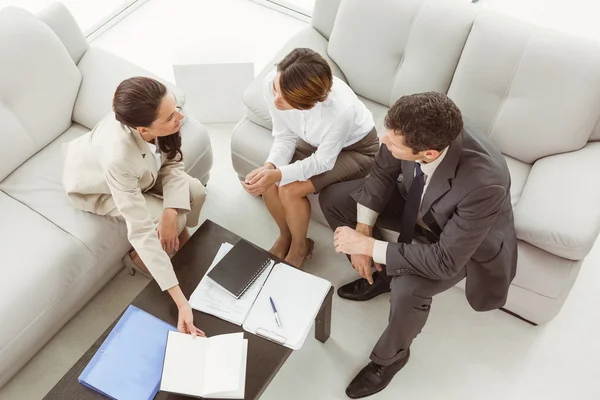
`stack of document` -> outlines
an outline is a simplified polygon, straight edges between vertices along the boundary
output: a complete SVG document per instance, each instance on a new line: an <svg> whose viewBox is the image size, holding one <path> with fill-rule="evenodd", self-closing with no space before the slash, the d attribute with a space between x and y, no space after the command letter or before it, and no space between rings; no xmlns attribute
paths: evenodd
<svg viewBox="0 0 600 400"><path fill-rule="evenodd" d="M205 275L190 297L190 305L196 310L210 314L237 325L241 326L249 312L272 268L272 262L266 269L248 289L240 299L236 299ZM218 264L234 246L228 243L223 243L213 262L209 268L207 274Z"/></svg>
<svg viewBox="0 0 600 400"><path fill-rule="evenodd" d="M240 326L250 333L258 335L293 349L299 349L303 344L310 331L314 320L331 286L330 282L285 264L281 263L276 265L270 265L258 278L240 299L236 299L205 276L191 296L190 303L194 309L210 314ZM234 247L230 244L223 243L209 271ZM277 324L270 299L274 300L281 326Z"/></svg>
<svg viewBox="0 0 600 400"><path fill-rule="evenodd" d="M243 333L238 333L216 336L209 338L194 337L177 332L170 332L168 338L160 388L161 391L196 397L204 397L224 399L243 399L245 392L247 353L248 342L243 337Z"/></svg>

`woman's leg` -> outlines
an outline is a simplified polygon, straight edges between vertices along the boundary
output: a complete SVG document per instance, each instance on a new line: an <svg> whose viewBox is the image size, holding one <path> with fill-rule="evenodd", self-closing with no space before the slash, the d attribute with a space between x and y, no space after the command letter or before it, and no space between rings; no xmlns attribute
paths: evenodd
<svg viewBox="0 0 600 400"><path fill-rule="evenodd" d="M186 216L186 227L196 227L199 223L199 219L201 211L206 199L207 195L206 190L203 184L197 179L188 175L190 198L190 212ZM181 249L181 242L180 247Z"/></svg>
<svg viewBox="0 0 600 400"><path fill-rule="evenodd" d="M181 249L184 244L189 240L191 236L189 231L187 227L185 227L180 234L178 238L179 238L179 249Z"/></svg>
<svg viewBox="0 0 600 400"><path fill-rule="evenodd" d="M279 229L280 233L278 238L270 251L272 254L281 259L285 258L291 245L292 237L290 230L287 223L285 211L279 197L279 189L277 185L272 185L263 195L263 199L266 206L277 225Z"/></svg>
<svg viewBox="0 0 600 400"><path fill-rule="evenodd" d="M178 217L178 229L182 229L179 235L179 249L189 240L191 235L185 225L192 226L196 226L199 221L199 215L206 198L206 190L200 181L188 175L189 179L190 201L190 212L185 215L181 215L182 219L181 222ZM145 196L147 206L155 223L159 222L162 215L163 204L160 198L147 193ZM150 273L135 250L132 250L129 254L133 262L139 267L142 272ZM156 191L162 192L162 187ZM175 254L174 252L171 257Z"/></svg>
<svg viewBox="0 0 600 400"><path fill-rule="evenodd" d="M147 269L139 256L135 250L133 250L129 253L133 262L145 273L150 273ZM189 240L191 236L187 227L185 227L179 235L179 249L181 249L184 244ZM171 257L175 255L177 253L172 253Z"/></svg>
<svg viewBox="0 0 600 400"><path fill-rule="evenodd" d="M279 188L279 198L284 209L286 220L290 230L292 239L291 246L287 255L285 261L294 266L300 267L310 250L310 245L307 239L307 234L310 218L311 209L310 204L306 196L316 191L311 179L303 182L294 182Z"/></svg>

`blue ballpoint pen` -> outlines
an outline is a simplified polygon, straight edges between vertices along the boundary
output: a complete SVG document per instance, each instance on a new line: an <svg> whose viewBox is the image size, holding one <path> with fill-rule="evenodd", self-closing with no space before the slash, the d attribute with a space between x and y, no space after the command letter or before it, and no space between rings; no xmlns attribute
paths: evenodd
<svg viewBox="0 0 600 400"><path fill-rule="evenodd" d="M276 322L278 327L282 327L281 322L279 318L277 310L273 300L270 296L269 298L270 302L275 318Z"/></svg>

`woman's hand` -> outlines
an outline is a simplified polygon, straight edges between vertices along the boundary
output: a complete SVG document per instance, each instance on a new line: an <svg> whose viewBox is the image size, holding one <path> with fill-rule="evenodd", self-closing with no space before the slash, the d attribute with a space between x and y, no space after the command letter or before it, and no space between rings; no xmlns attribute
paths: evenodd
<svg viewBox="0 0 600 400"><path fill-rule="evenodd" d="M192 337L200 336L201 337L206 337L205 333L201 330L195 327L193 321L193 313L190 305L187 301L180 306L178 306L178 321L177 328L179 332L192 335Z"/></svg>
<svg viewBox="0 0 600 400"><path fill-rule="evenodd" d="M169 256L170 256L179 249L179 237L177 220L178 214L176 209L164 209L161 219L158 226L157 233L162 247Z"/></svg>
<svg viewBox="0 0 600 400"><path fill-rule="evenodd" d="M274 165L270 163L268 163L261 167L256 169L250 172L245 178L244 183L248 184L256 175L262 171L269 169L275 169Z"/></svg>
<svg viewBox="0 0 600 400"><path fill-rule="evenodd" d="M246 182L242 183L246 191L252 195L257 196L261 195L274 184L282 180L282 175L280 169L272 169L266 168L255 174L253 178Z"/></svg>

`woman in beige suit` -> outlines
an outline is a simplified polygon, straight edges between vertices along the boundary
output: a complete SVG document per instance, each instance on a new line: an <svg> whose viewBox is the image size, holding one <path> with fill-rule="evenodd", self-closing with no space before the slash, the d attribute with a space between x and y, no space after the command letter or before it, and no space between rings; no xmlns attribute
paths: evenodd
<svg viewBox="0 0 600 400"><path fill-rule="evenodd" d="M136 77L123 81L118 87L113 98L113 112L100 121L92 131L67 145L63 178L63 183L73 205L79 209L104 216L123 217L127 226L129 240L134 249L122 259L132 275L137 271L154 278L163 290L167 290L177 305L179 310L178 331L195 335L205 334L194 326L192 310L180 288L169 258L190 238L186 226L198 225L199 215L206 196L204 186L185 172L179 131L184 117L173 96L162 83L146 77Z"/></svg>

